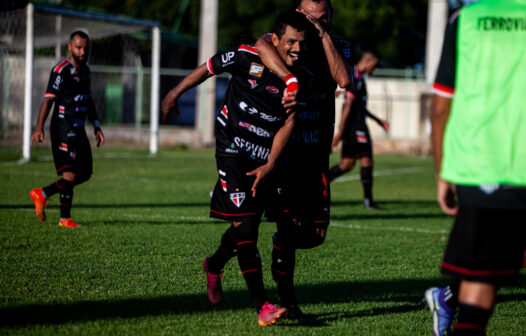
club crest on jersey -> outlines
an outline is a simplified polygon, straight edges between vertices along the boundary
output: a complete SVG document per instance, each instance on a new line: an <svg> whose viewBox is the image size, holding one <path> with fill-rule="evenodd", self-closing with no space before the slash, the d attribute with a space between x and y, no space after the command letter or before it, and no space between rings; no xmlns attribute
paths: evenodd
<svg viewBox="0 0 526 336"><path fill-rule="evenodd" d="M248 79L248 81L251 87L251 89L255 89L258 85L256 80L254 80Z"/></svg>
<svg viewBox="0 0 526 336"><path fill-rule="evenodd" d="M261 78L263 73L264 67L263 65L253 62L252 61L250 68L249 74L252 76L259 78Z"/></svg>
<svg viewBox="0 0 526 336"><path fill-rule="evenodd" d="M68 145L65 143L61 143L59 147L59 149L62 151L66 151L67 153L68 149Z"/></svg>
<svg viewBox="0 0 526 336"><path fill-rule="evenodd" d="M277 94L279 93L279 89L273 86L267 86L266 88L267 92L271 93L272 94Z"/></svg>
<svg viewBox="0 0 526 336"><path fill-rule="evenodd" d="M244 200L245 198L245 192L238 192L234 193L231 193L230 196L231 201L239 208Z"/></svg>

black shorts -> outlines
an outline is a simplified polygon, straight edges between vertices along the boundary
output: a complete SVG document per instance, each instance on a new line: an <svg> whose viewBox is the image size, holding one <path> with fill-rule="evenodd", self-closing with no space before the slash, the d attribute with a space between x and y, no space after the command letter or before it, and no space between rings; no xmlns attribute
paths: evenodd
<svg viewBox="0 0 526 336"><path fill-rule="evenodd" d="M57 174L60 176L64 172L73 172L77 175L82 176L90 176L92 173L92 155L89 141L84 131L83 130L77 133L71 132L67 134L56 136L51 138L53 156Z"/></svg>
<svg viewBox="0 0 526 336"><path fill-rule="evenodd" d="M276 221L280 215L285 214L299 219L301 225L312 224L316 227L327 228L330 220L330 185L327 179L327 169L312 165L306 164L299 165L295 164L280 163L276 168L276 172L271 176L268 188L268 201L266 209L266 216L269 221Z"/></svg>
<svg viewBox="0 0 526 336"><path fill-rule="evenodd" d="M512 283L516 281L526 247L526 209L513 209L483 208L460 206L446 249L442 265L442 273L463 280L498 284Z"/></svg>
<svg viewBox="0 0 526 336"><path fill-rule="evenodd" d="M368 128L364 124L364 126L356 128L352 128L345 131L342 140L342 157L360 158L367 157L372 157L372 144L371 139Z"/></svg>
<svg viewBox="0 0 526 336"><path fill-rule="evenodd" d="M210 217L231 221L241 221L250 216L257 216L261 217L264 207L265 197L264 182L258 186L256 197L252 197L251 189L255 179L255 176L247 176L246 173L252 171L263 164L250 159L241 157L216 157L216 162L219 176L212 195L210 210Z"/></svg>

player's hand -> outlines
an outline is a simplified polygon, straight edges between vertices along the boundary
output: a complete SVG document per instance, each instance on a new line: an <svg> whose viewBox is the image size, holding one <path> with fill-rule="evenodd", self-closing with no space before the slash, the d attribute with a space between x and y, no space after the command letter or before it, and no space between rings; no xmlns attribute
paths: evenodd
<svg viewBox="0 0 526 336"><path fill-rule="evenodd" d="M384 120L382 120L381 123L382 128L386 131L384 132L388 132L390 128L390 125L388 121Z"/></svg>
<svg viewBox="0 0 526 336"><path fill-rule="evenodd" d="M44 139L44 131L40 129L36 129L38 130L35 130L31 137L30 144L32 145L34 142L43 143Z"/></svg>
<svg viewBox="0 0 526 336"><path fill-rule="evenodd" d="M175 116L180 116L180 113L178 109L177 102L178 101L171 99L168 94L163 100L161 104L161 108L163 117L162 122L163 124L166 123L167 118L168 114L172 111L177 115Z"/></svg>
<svg viewBox="0 0 526 336"><path fill-rule="evenodd" d="M438 177L437 180L437 199L439 204L442 211L449 215L456 216L458 212L458 207L457 203L455 199L456 194L456 190L455 185L448 182Z"/></svg>
<svg viewBox="0 0 526 336"><path fill-rule="evenodd" d="M338 144L341 140L342 136L341 132L337 132L334 137L332 141L332 147L334 147L338 145Z"/></svg>
<svg viewBox="0 0 526 336"><path fill-rule="evenodd" d="M290 113L296 106L298 103L296 99L297 97L297 91L293 92L293 94L289 94L287 90L285 88L284 93L281 102L283 106L286 110L286 113Z"/></svg>
<svg viewBox="0 0 526 336"><path fill-rule="evenodd" d="M99 147L103 145L105 141L104 135L101 129L97 129L95 133L97 141L97 147Z"/></svg>
<svg viewBox="0 0 526 336"><path fill-rule="evenodd" d="M261 166L245 174L248 176L256 176L255 180L251 189L252 193L252 196L255 197L256 195L256 190L259 183L264 180L265 177L272 171L273 167L272 165L267 162L267 164Z"/></svg>
<svg viewBox="0 0 526 336"><path fill-rule="evenodd" d="M313 16L307 13L305 10L301 9L296 9L296 11L301 13L305 15L307 19L311 22L318 31L319 33L319 37L322 38L323 38L326 33L326 30L323 24L317 19Z"/></svg>

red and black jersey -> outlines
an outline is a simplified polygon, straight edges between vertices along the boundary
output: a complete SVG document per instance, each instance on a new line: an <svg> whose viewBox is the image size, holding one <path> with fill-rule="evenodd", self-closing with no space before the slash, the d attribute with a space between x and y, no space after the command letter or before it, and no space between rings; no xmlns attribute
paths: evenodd
<svg viewBox="0 0 526 336"><path fill-rule="evenodd" d="M64 133L70 132L72 129L83 128L85 124L86 118L88 115L92 121L96 119L93 102L90 89L90 71L87 65L76 68L67 58L60 62L52 69L45 95L45 97L55 97L53 114L51 124L52 133L58 132L58 136L62 137Z"/></svg>
<svg viewBox="0 0 526 336"><path fill-rule="evenodd" d="M348 130L366 125L367 107L367 90L365 81L363 75L355 67L354 71L352 84L346 88L346 95L353 97L350 114L346 122L345 130Z"/></svg>
<svg viewBox="0 0 526 336"><path fill-rule="evenodd" d="M283 125L288 116L281 103L283 92L286 87L285 83L277 76L271 73L261 60L254 47L250 45L240 45L238 48L224 52L220 52L209 59L207 66L210 73L215 74L227 72L232 75L219 112L216 119L215 129L216 145L216 156L247 156L254 160L263 162L268 160L274 136Z"/></svg>
<svg viewBox="0 0 526 336"><path fill-rule="evenodd" d="M454 96L455 86L456 59L456 50L458 26L458 16L461 11L456 11L451 17L447 25L441 57L435 81L433 85L433 93L447 98L451 98Z"/></svg>

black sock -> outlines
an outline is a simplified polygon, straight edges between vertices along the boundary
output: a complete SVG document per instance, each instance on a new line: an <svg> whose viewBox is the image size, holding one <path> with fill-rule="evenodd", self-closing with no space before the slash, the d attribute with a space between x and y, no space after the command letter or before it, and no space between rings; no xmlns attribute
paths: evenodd
<svg viewBox="0 0 526 336"><path fill-rule="evenodd" d="M446 287L446 291L444 296L444 300L447 305L453 309L456 309L458 306L458 296L460 284L460 280L454 280L450 285Z"/></svg>
<svg viewBox="0 0 526 336"><path fill-rule="evenodd" d="M208 262L208 269L211 273L216 274L220 274L222 270L226 264L232 257L236 255L237 251L237 241L238 243L237 233L235 227L231 226L225 232L222 237L220 246L216 252L211 256Z"/></svg>
<svg viewBox="0 0 526 336"><path fill-rule="evenodd" d="M273 235L272 265L271 268L274 281L278 284L278 292L281 302L281 306L290 307L297 304L297 300L294 289L294 279L295 257L295 249L292 245L292 241L278 232Z"/></svg>
<svg viewBox="0 0 526 336"><path fill-rule="evenodd" d="M238 262L256 310L256 311L260 312L262 305L267 301L263 283L261 259L255 241L240 241L238 244Z"/></svg>
<svg viewBox="0 0 526 336"><path fill-rule="evenodd" d="M333 180L343 174L344 174L344 172L340 167L339 165L336 165L331 168L330 169L328 173L328 178L329 182Z"/></svg>
<svg viewBox="0 0 526 336"><path fill-rule="evenodd" d="M459 303L459 311L458 320L454 326L454 335L461 336L484 336L485 334L487 324L492 313L492 310L487 310L480 307L466 304Z"/></svg>
<svg viewBox="0 0 526 336"><path fill-rule="evenodd" d="M363 188L364 194L364 198L370 200L370 203L373 203L372 194L373 177L372 173L373 169L372 166L368 166L370 167L361 167L361 180Z"/></svg>
<svg viewBox="0 0 526 336"><path fill-rule="evenodd" d="M65 181L64 179L60 179L43 188L42 190L47 198L59 192L60 191L59 187L59 183L60 185L61 181Z"/></svg>
<svg viewBox="0 0 526 336"><path fill-rule="evenodd" d="M71 214L70 214L73 197L73 187L74 183L64 179L60 179L62 180L57 181L57 186L59 190L60 194L60 218L66 219L71 217Z"/></svg>

